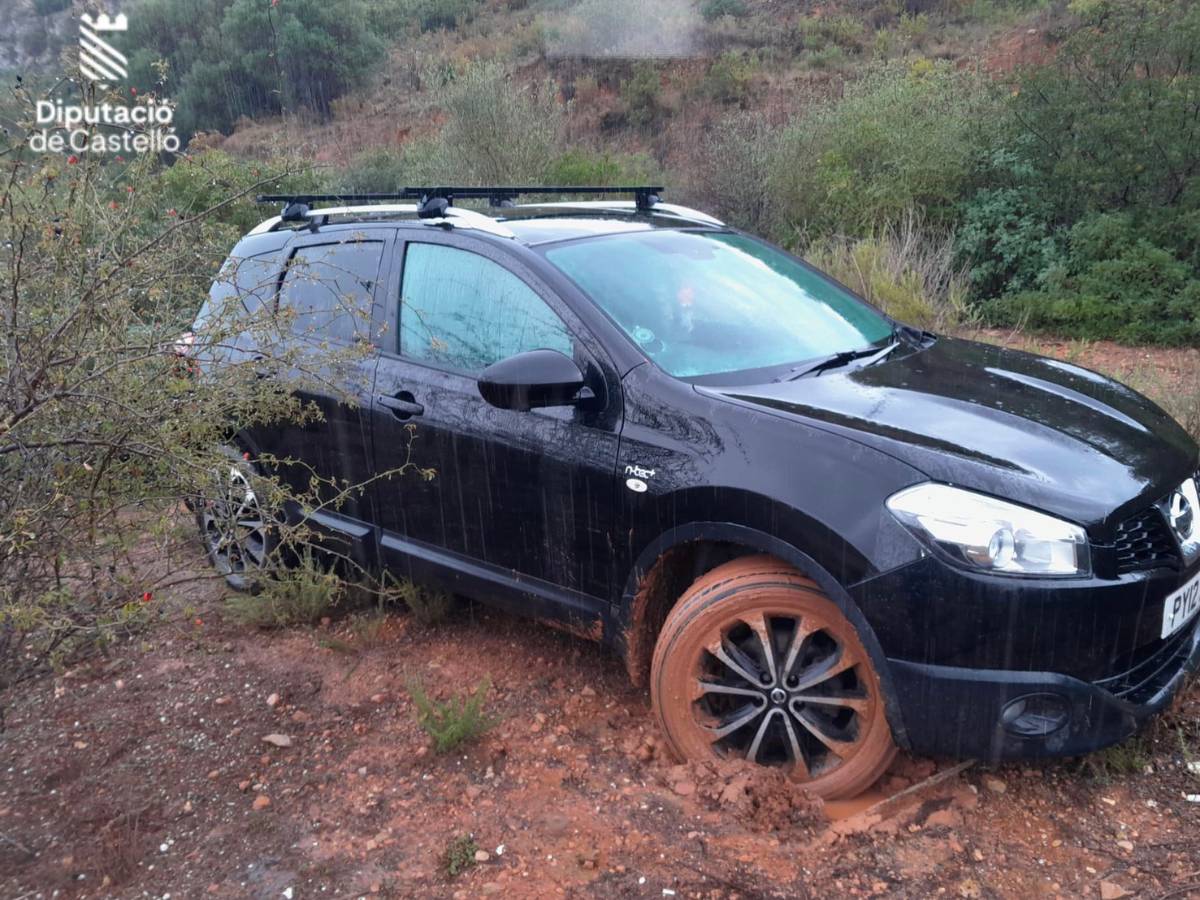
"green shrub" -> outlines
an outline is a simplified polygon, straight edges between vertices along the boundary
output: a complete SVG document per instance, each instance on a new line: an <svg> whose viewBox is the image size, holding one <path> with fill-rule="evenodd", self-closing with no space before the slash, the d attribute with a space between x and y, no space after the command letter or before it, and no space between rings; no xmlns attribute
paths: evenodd
<svg viewBox="0 0 1200 900"><path fill-rule="evenodd" d="M847 86L844 99L814 104L781 134L781 151L772 166L772 185L786 224L823 233L868 234L903 217L908 210L921 209L929 226L943 227L957 220L960 197L972 174L990 111L990 95L980 78L945 65L920 61L911 65L885 64L873 65L859 81Z"/></svg>
<svg viewBox="0 0 1200 900"><path fill-rule="evenodd" d="M620 93L627 121L632 125L641 126L649 125L658 119L661 113L661 84L659 72L653 63L643 63L638 65L632 75L622 83Z"/></svg>
<svg viewBox="0 0 1200 900"><path fill-rule="evenodd" d="M228 132L239 117L308 109L327 116L333 99L362 84L368 73L384 59L384 44L368 27L372 13L364 0L293 0L276 6L256 0L199 0L193 4L181 4L168 0L143 0L130 11L127 44L130 49L130 83L145 92L161 87L165 70L167 90L177 99L177 126L185 136L201 129Z"/></svg>
<svg viewBox="0 0 1200 900"><path fill-rule="evenodd" d="M861 48L865 29L863 23L857 17L838 15L823 15L801 18L795 27L798 42L801 48L814 51L822 50L832 44L852 52L858 52Z"/></svg>
<svg viewBox="0 0 1200 900"><path fill-rule="evenodd" d="M576 148L565 151L553 160L547 170L546 179L547 184L570 186L596 185L600 186L639 183L655 180L655 164L650 158L642 154L616 154L605 151L592 151Z"/></svg>
<svg viewBox="0 0 1200 900"><path fill-rule="evenodd" d="M1192 344L1200 342L1200 282L1193 268L1177 259L1171 252L1148 241L1129 215L1099 214L1084 219L1070 230L1066 262L1046 280L1042 291L1015 293L983 306L989 318L1000 323L1025 322L1028 326L1083 339L1109 339L1133 343Z"/></svg>
<svg viewBox="0 0 1200 900"><path fill-rule="evenodd" d="M404 152L386 148L373 148L355 156L346 167L330 176L330 185L334 190L348 192L381 193L395 190L405 184L404 172L406 168Z"/></svg>
<svg viewBox="0 0 1200 900"><path fill-rule="evenodd" d="M490 679L484 677L469 694L451 696L449 700L441 702L430 699L419 681L409 682L408 689L416 710L416 720L420 727L433 739L435 752L444 753L476 739L492 727L495 721L482 710L491 685Z"/></svg>
<svg viewBox="0 0 1200 900"><path fill-rule="evenodd" d="M757 68L756 60L747 54L735 51L725 51L712 62L701 85L702 92L711 99L724 104L741 103L747 99Z"/></svg>
<svg viewBox="0 0 1200 900"><path fill-rule="evenodd" d="M704 19L711 22L724 16L730 16L736 18L747 16L748 10L743 0L704 0L700 8L701 14Z"/></svg>
<svg viewBox="0 0 1200 900"><path fill-rule="evenodd" d="M438 139L432 144L410 150L416 171L420 170L415 153L427 153L425 163L429 168L444 167L436 181L487 184L536 183L543 180L548 167L560 153L565 112L555 84L549 80L530 83L517 80L496 63L478 63L470 67L449 86L445 102L447 121Z"/></svg>
<svg viewBox="0 0 1200 900"><path fill-rule="evenodd" d="M1006 150L997 150L989 163L993 174L1009 176L1001 183L978 190L963 206L963 221L957 236L959 257L968 269L973 295L979 298L992 298L1004 293L1037 290L1065 261L1065 233L1054 224L1055 210L1040 192L1032 169L1015 154Z"/></svg>
<svg viewBox="0 0 1200 900"><path fill-rule="evenodd" d="M389 582L384 592L384 597L389 600L396 600L404 604L420 624L427 627L439 624L447 619L454 606L454 596L445 591L418 585L409 580Z"/></svg>
<svg viewBox="0 0 1200 900"><path fill-rule="evenodd" d="M996 123L999 132L1008 135L1009 149L1028 165L1038 188L1061 221L1074 222L1090 212L1127 209L1191 208L1200 201L1196 180L1200 175L1200 144L1190 124L1200 115L1200 60L1194 50L1200 43L1200 6L1180 0L1132 0L1128 3L1106 4L1063 44L1052 63L1026 71L1018 80L1008 104L1009 115Z"/></svg>
<svg viewBox="0 0 1200 900"><path fill-rule="evenodd" d="M314 624L329 614L338 604L341 588L339 577L318 563L310 552L306 552L294 568L276 573L274 577L264 578L258 594L235 594L226 600L226 610L229 616L240 624L262 628L280 628L296 625Z"/></svg>
<svg viewBox="0 0 1200 900"><path fill-rule="evenodd" d="M442 856L442 865L448 877L453 878L477 864L475 855L480 848L470 834L463 834L455 837L449 842Z"/></svg>

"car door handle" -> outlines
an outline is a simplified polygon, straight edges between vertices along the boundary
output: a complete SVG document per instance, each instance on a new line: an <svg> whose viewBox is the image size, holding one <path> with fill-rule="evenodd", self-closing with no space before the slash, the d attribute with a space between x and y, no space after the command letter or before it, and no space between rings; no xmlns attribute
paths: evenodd
<svg viewBox="0 0 1200 900"><path fill-rule="evenodd" d="M395 396L385 395L378 395L376 399L380 405L391 410L397 418L404 419L422 415L424 411L423 405L415 401L410 393L405 391Z"/></svg>

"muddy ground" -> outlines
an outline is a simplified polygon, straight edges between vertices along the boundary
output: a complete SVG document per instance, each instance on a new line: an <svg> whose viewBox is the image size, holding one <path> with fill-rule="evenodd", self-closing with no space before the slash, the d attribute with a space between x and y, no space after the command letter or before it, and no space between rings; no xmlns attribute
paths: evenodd
<svg viewBox="0 0 1200 900"><path fill-rule="evenodd" d="M620 661L589 642L477 606L460 609L444 624L424 628L405 613L342 617L322 626L261 633L235 624L224 616L223 589L211 579L180 597L156 597L161 619L148 633L80 666L0 696L7 718L0 739L0 897L560 897L1056 897L1200 897L1200 684L1194 683L1148 733L1112 751L1079 760L954 771L954 762L900 757L875 790L856 804L830 811L772 773L676 764L661 751L645 692L630 686ZM408 686L419 680L434 697L467 691L486 677L492 681L486 709L496 723L480 740L457 753L437 755L416 723ZM1186 357L1150 361L1154 371L1189 371ZM465 869L452 876L447 853L457 840Z"/></svg>

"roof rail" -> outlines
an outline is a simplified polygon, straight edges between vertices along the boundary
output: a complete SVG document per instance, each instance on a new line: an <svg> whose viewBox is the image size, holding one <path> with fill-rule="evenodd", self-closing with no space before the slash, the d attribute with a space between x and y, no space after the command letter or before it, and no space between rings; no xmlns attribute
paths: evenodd
<svg viewBox="0 0 1200 900"><path fill-rule="evenodd" d="M663 188L658 186L430 186L426 187L405 187L394 193L294 194L259 195L256 202L275 202L285 204L285 215L292 207L307 206L315 202L335 202L362 204L400 200L420 200L420 209L430 212L441 211L443 205L435 201L443 201L450 206L454 199L487 199L490 205L498 207L512 205L518 197L526 195L579 195L633 194L637 209L646 210L658 204ZM293 214L299 215L298 208Z"/></svg>
<svg viewBox="0 0 1200 900"><path fill-rule="evenodd" d="M626 212L632 213L641 211L633 201L614 200L610 201L569 201L520 204L515 208L523 210L545 209ZM683 206L658 202L654 205L653 212L657 215L664 215L701 225L724 227L724 222L706 213Z"/></svg>

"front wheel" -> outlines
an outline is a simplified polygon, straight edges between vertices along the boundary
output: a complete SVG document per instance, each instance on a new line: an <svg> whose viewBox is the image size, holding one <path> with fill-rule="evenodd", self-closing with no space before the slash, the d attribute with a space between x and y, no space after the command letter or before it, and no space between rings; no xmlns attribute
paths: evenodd
<svg viewBox="0 0 1200 900"><path fill-rule="evenodd" d="M755 556L733 560L702 576L687 590L667 618L657 642L652 664L651 691L654 710L671 748L684 759L741 758L757 764L783 767L821 798L840 799L860 794L881 776L896 753L886 715L878 677L854 627L815 583L773 557Z"/></svg>

